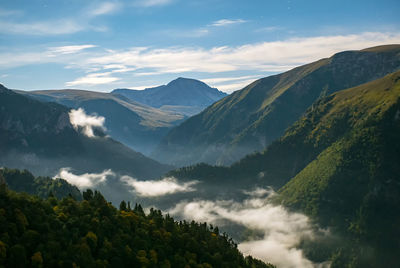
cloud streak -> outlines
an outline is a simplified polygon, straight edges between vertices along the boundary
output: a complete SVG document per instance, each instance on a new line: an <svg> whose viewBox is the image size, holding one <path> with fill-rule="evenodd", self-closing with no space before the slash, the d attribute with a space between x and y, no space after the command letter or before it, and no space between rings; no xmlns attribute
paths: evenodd
<svg viewBox="0 0 400 268"><path fill-rule="evenodd" d="M266 189L256 189L255 191L245 193L250 196L243 202L237 202L230 200L211 201L201 200L186 202L182 202L176 205L170 212L173 215L202 222L204 221L221 226L226 225L228 220L228 222L244 226L248 229L257 231L263 233L263 237L256 239L250 239L239 244L238 247L242 252L272 263L280 267L286 268L293 267L314 267L313 263L304 257L303 252L297 248L302 238L306 237L312 239L314 234L309 220L305 215L298 213L291 213L281 206L272 205L269 198L275 194L272 190Z"/></svg>
<svg viewBox="0 0 400 268"><path fill-rule="evenodd" d="M93 45L87 44L89 45L75 45L67 46L51 47L48 49L49 53L53 54L55 56L59 55L72 54L77 53L89 48L93 48L97 46Z"/></svg>
<svg viewBox="0 0 400 268"><path fill-rule="evenodd" d="M173 2L173 0L138 0L134 2L135 7L136 6L143 7L149 7L162 6L167 5Z"/></svg>
<svg viewBox="0 0 400 268"><path fill-rule="evenodd" d="M170 177L164 178L161 180L152 180L140 181L128 176L121 177L121 181L127 185L127 186L131 187L133 192L134 192L140 196L145 197L154 197L161 196L183 192L191 192L196 190L192 187L198 183L198 181L191 181L183 183L179 183L176 178Z"/></svg>
<svg viewBox="0 0 400 268"><path fill-rule="evenodd" d="M60 19L62 20L47 21L27 23L21 23L4 21L0 21L0 33L32 35L55 35L70 34L78 32L84 30L85 28L83 25L74 20L70 19Z"/></svg>
<svg viewBox="0 0 400 268"><path fill-rule="evenodd" d="M85 173L80 175L76 175L72 173L70 168L61 168L58 174L54 176L54 180L56 178L61 178L65 180L69 183L76 186L81 190L96 187L101 184L105 184L109 176L115 176L115 174L109 169L104 171L100 173Z"/></svg>
<svg viewBox="0 0 400 268"><path fill-rule="evenodd" d="M80 108L76 109L78 110L72 109L69 113L70 123L71 123L73 127L77 130L82 129L82 133L89 137L95 137L94 133L94 129L98 128L104 131L107 129L104 126L105 118L101 116L91 115L87 115L84 109Z"/></svg>
<svg viewBox="0 0 400 268"><path fill-rule="evenodd" d="M220 27L225 26L237 24L241 24L246 22L245 20L241 19L222 19L220 20L215 21L210 25L213 26Z"/></svg>
<svg viewBox="0 0 400 268"><path fill-rule="evenodd" d="M113 2L104 2L91 9L87 12L88 15L93 17L110 14L115 12L116 11L120 8L120 4Z"/></svg>
<svg viewBox="0 0 400 268"><path fill-rule="evenodd" d="M88 86L105 84L109 84L116 81L117 81L121 79L117 77L111 76L111 72L108 72L104 73L95 73L87 74L86 76L78 78L72 81L66 82L66 84L65 85L69 87L86 85Z"/></svg>

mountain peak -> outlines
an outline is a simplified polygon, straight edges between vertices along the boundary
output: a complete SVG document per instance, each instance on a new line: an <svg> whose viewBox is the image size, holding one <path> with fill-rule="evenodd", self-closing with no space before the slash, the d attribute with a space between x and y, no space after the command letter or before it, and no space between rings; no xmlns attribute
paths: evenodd
<svg viewBox="0 0 400 268"><path fill-rule="evenodd" d="M165 106L171 108L172 106L179 107L184 107L195 108L196 113L227 95L227 94L209 86L203 82L195 79L190 78L178 77L170 82L166 85L150 88L143 90L135 90L121 89L115 90L111 93L122 95L132 100L157 108ZM195 113L191 113L188 115L192 115Z"/></svg>

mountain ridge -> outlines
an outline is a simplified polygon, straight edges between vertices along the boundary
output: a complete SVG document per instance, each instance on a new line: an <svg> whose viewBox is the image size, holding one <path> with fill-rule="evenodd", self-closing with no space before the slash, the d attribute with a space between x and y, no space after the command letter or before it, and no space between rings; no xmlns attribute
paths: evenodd
<svg viewBox="0 0 400 268"><path fill-rule="evenodd" d="M196 107L197 111L196 113L218 100L228 95L215 88L211 88L205 83L195 79L194 79L180 77L171 81L167 85L163 85L151 88L147 88L143 90L125 89L116 89L111 92L111 94L118 95L122 95L132 100L157 108L164 110L168 110L168 106L173 106ZM195 113L185 114L188 115L193 115Z"/></svg>
<svg viewBox="0 0 400 268"><path fill-rule="evenodd" d="M202 162L228 165L255 151L260 151L284 133L284 130L297 120L315 100L339 90L355 86L379 78L400 68L400 44L373 48L369 48L364 51L348 51L337 53L331 57L298 67L287 72L260 79L242 89L215 103L199 114L190 118L171 130L154 152L152 156L159 160L181 166Z"/></svg>
<svg viewBox="0 0 400 268"><path fill-rule="evenodd" d="M130 149L122 144L102 134L98 137L87 137L74 128L70 122L69 113L70 109L57 103L40 101L4 88L1 92L0 105L0 148L2 152L0 159L0 164L4 166L29 169L36 174L51 176L56 174L60 168L69 167L78 172L100 172L107 168L133 175L140 178L158 177L171 168Z"/></svg>

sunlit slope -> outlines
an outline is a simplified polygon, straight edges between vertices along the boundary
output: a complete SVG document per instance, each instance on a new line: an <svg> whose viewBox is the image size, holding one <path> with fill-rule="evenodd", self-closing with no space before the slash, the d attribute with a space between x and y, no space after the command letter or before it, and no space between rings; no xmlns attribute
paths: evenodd
<svg viewBox="0 0 400 268"><path fill-rule="evenodd" d="M214 104L198 115L190 118L177 127L173 128L158 147L153 156L160 160L179 165L185 165L202 162L214 164L229 164L254 151L261 151L268 145L281 136L288 127L301 117L310 105L317 100L334 92L355 86L381 77L400 68L400 45L395 45L378 47L359 51L348 51L336 54L330 58L299 67L287 72L258 80Z"/></svg>

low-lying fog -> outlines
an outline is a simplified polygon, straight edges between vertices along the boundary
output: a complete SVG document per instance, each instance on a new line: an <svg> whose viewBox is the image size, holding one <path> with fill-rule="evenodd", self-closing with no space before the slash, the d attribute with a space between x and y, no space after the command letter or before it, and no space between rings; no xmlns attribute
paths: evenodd
<svg viewBox="0 0 400 268"><path fill-rule="evenodd" d="M117 174L111 170L105 170L99 173L74 174L70 168L62 168L55 177L60 177L75 185L82 190L89 188L99 190L117 206L121 200L142 203L146 208L154 207L158 208L178 219L190 221L206 222L219 227L221 232L226 232L237 241L239 250L245 254L258 258L284 268L295 267L330 267L328 262L316 264L306 258L302 249L298 247L303 240L312 240L317 236L328 236L329 232L316 228L304 214L291 212L282 206L273 204L270 199L276 194L271 188L239 189L229 189L221 185L207 185L197 180L181 182L171 176L156 180L141 181L129 176Z"/></svg>

